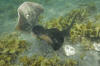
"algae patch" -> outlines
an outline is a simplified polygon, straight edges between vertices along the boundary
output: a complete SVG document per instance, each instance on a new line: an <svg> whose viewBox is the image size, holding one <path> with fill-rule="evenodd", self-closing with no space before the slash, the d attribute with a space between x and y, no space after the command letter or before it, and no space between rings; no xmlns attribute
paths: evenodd
<svg viewBox="0 0 100 66"><path fill-rule="evenodd" d="M9 66L13 65L14 66L16 63L16 59L18 58L19 54L25 51L26 49L27 42L24 40L19 39L18 34L17 33L14 33L10 34L2 35L0 38L0 66Z"/></svg>

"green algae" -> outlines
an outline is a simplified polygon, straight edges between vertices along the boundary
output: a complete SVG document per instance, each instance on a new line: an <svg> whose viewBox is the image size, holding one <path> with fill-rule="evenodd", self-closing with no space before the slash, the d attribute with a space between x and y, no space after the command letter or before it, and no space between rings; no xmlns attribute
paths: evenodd
<svg viewBox="0 0 100 66"><path fill-rule="evenodd" d="M45 28L51 29L49 28L56 28L60 30L61 31L70 27L70 32L69 30L70 36L70 40L71 38L72 42L79 41L77 40L81 41L82 37L88 38L92 40L97 39L95 40L99 39L100 35L100 27L96 25L98 25L98 22L97 24L89 19L88 17L93 16L91 13L91 10L92 12L95 8L95 12L94 10L95 13L97 9L96 10L96 6L95 3L92 2L88 4L84 7L79 8L75 9L74 9L66 15L65 16L61 16L57 18L54 18L47 22L46 21ZM99 15L98 15L94 17L94 19L99 20ZM71 23L74 22L73 24ZM66 31L68 31L67 29Z"/></svg>
<svg viewBox="0 0 100 66"><path fill-rule="evenodd" d="M90 15L89 10L88 12L87 8L80 8L78 9L74 9L69 13L67 15L58 17L59 18L54 18L51 20L47 22L46 23L45 27L49 29L52 28L57 28L62 31L63 30L66 28L67 28L72 24L72 20L74 23L81 23L86 21L88 16Z"/></svg>
<svg viewBox="0 0 100 66"><path fill-rule="evenodd" d="M94 23L93 22L89 22L86 24L75 24L71 30L70 35L72 40L76 39L74 38L81 39L83 38L81 37L83 37L93 40L99 40L100 36L100 27L94 26Z"/></svg>
<svg viewBox="0 0 100 66"><path fill-rule="evenodd" d="M66 63L64 60L63 64L61 60L63 60L57 56L54 56L49 58L42 56L33 55L32 57L26 57L28 56L20 57L19 59L20 63L16 64L16 60L20 54L26 50L27 50L27 42L24 40L19 39L19 37L20 35L16 33L13 33L9 34L5 34L0 37L0 66L19 66L21 64L24 66L67 66L65 65L70 66L76 66L77 65L77 61L76 61L72 59L66 59Z"/></svg>
<svg viewBox="0 0 100 66"><path fill-rule="evenodd" d="M23 65L24 66L77 66L78 62L76 60L68 58L68 59L65 60L67 61L61 61L61 60L58 56L50 57L52 58L47 58L42 56L38 56L34 55L33 57L29 57L25 56L20 59L20 61Z"/></svg>
<svg viewBox="0 0 100 66"><path fill-rule="evenodd" d="M14 66L15 64L16 58L17 60L18 55L26 50L26 46L27 42L24 40L19 39L18 34L17 33L14 33L10 34L2 35L0 38L0 66L9 66L13 65Z"/></svg>
<svg viewBox="0 0 100 66"><path fill-rule="evenodd" d="M74 23L76 24L72 25L70 33L70 38L72 41L73 42L81 41L86 51L87 50L93 49L93 44L92 46L91 40L96 38L96 40L99 39L100 35L100 27L96 26L99 25L94 23L95 22L90 22L88 18L86 17L90 16L90 11L96 10L95 4L93 3L92 2L89 6L88 4L86 8L81 8L72 10L68 15L59 17L60 18L54 18L46 23L45 26L45 28L49 28L47 29L53 28L57 28L61 31L64 30L64 29L69 27L72 22L73 18L75 18ZM9 34L11 35L7 35L0 38L0 66L16 66L18 65L14 63L14 62L20 53L24 52L26 48L26 44L27 44L25 40L21 40L19 39L17 34ZM71 59L67 59L66 62L62 62L64 63L62 64L60 59L56 57L50 58L46 58L42 56L35 56L28 58L30 57L25 56L22 58L20 58L20 60L23 65L24 66L77 66L77 64L78 64L76 60ZM11 18L16 15L15 10L14 10L12 14L14 15L10 15ZM100 15L98 15L94 18L97 20L99 20ZM41 21L42 18L43 20L43 15L41 18L40 16L40 21L38 22L43 25ZM82 54L80 57L82 60L85 55Z"/></svg>

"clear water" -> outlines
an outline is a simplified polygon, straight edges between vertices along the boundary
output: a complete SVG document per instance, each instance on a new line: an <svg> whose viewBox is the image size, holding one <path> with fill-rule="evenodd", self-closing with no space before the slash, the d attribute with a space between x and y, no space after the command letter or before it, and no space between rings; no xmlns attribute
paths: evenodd
<svg viewBox="0 0 100 66"><path fill-rule="evenodd" d="M96 4L96 6L99 14L100 10L100 0L0 0L0 34L7 32L9 33L15 31L15 27L18 21L17 19L18 17L17 13L17 9L23 2L27 1L31 1L36 2L42 4L44 8L44 12L43 14L45 17L45 19L43 19L44 21L45 22L51 19L56 17L63 16L68 13L73 9L78 8L80 4L84 3L95 2ZM82 48L81 50L81 46L75 46L77 45L73 46L77 49L77 54L75 56L71 56L71 57L76 59L80 61L79 66L100 66L99 61L100 63L100 59L99 52L93 51L91 51L87 52L89 51L84 52L86 51L81 52ZM45 45L45 46L38 43L40 42L36 41L36 39L31 37L30 35L24 36L26 35L21 35L25 37L22 39L25 39L29 40L29 42L33 43L31 47L30 46L30 50L24 53L23 55L32 56L33 53L37 53L40 54L44 52L48 52L47 53L49 52L48 56L53 54L55 52L43 42ZM86 53L86 56L84 60L81 60L78 58L80 53ZM64 53L60 53L61 50L57 52L59 56L62 56L60 57L65 58L66 56L62 54ZM48 49L46 47L48 47L49 50L50 49L52 50L44 51ZM64 42L67 44L70 44L66 42ZM41 48L42 47L44 48Z"/></svg>
<svg viewBox="0 0 100 66"><path fill-rule="evenodd" d="M43 20L47 21L49 19L56 17L62 16L66 14L73 9L78 8L78 6L82 3L84 3L95 2L97 7L98 7L98 10L100 10L99 5L100 7L99 3L100 4L99 0L94 0L96 1L92 0L47 0L49 1L45 0L0 0L0 28L4 28L2 29L0 29L0 33L6 32L10 32L14 30L15 29L11 27L15 27L15 26L17 22L17 9L23 2L28 1L33 1L39 3L43 5L45 11L43 15L45 16L45 19Z"/></svg>

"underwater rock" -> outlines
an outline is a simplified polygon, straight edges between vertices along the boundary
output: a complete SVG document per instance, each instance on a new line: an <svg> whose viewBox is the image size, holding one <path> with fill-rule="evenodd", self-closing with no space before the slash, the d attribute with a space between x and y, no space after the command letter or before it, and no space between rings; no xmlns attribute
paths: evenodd
<svg viewBox="0 0 100 66"><path fill-rule="evenodd" d="M70 56L75 54L76 52L75 53L75 48L69 45L65 45L64 47L65 53L67 56Z"/></svg>
<svg viewBox="0 0 100 66"><path fill-rule="evenodd" d="M32 2L25 2L21 5L20 6L18 9L18 23L16 27L16 30L19 30L25 32L30 32L33 26L36 26L34 25L38 24L38 18L39 16L44 10L42 6L40 4Z"/></svg>

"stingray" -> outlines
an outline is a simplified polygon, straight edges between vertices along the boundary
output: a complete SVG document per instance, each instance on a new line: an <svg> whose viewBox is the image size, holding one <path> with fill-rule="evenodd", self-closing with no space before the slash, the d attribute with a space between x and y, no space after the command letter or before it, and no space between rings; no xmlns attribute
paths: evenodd
<svg viewBox="0 0 100 66"><path fill-rule="evenodd" d="M32 34L34 35L41 40L45 40L49 45L51 45L54 50L58 50L62 45L64 41L64 36L62 31L60 31L56 28L49 29L45 29L45 28L39 25L38 25L32 28Z"/></svg>
<svg viewBox="0 0 100 66"><path fill-rule="evenodd" d="M72 19L72 23L67 27L69 28L65 28L65 29L61 31L56 28L47 29L40 25L37 25L32 28L32 34L36 36L38 38L45 41L50 45L51 45L54 50L59 50L63 44L64 40L64 37L67 36L67 37L70 36L70 31L72 27L75 22L76 16Z"/></svg>

